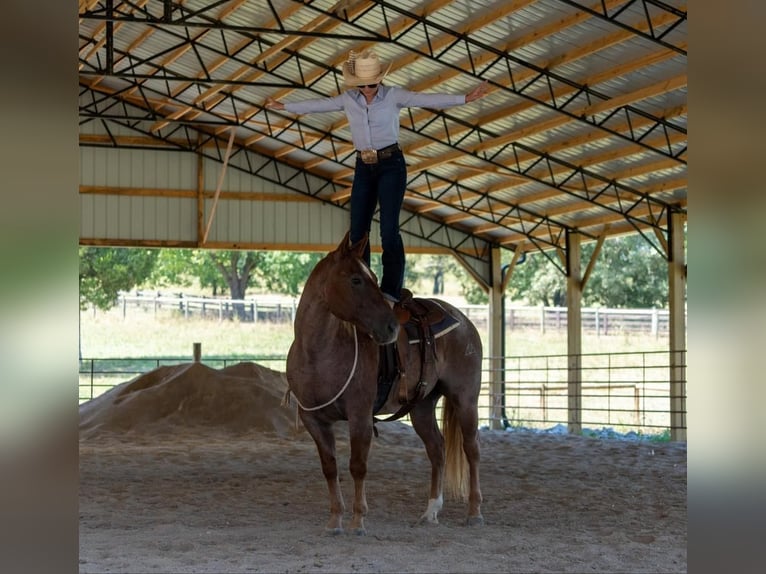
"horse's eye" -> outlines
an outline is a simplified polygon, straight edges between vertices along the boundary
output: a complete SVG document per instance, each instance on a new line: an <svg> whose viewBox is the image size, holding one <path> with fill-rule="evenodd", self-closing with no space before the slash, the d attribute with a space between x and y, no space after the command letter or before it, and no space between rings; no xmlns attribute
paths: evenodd
<svg viewBox="0 0 766 574"><path fill-rule="evenodd" d="M352 275L351 281L352 285L357 286L361 285L363 281L362 280L358 275L354 275L353 277Z"/></svg>

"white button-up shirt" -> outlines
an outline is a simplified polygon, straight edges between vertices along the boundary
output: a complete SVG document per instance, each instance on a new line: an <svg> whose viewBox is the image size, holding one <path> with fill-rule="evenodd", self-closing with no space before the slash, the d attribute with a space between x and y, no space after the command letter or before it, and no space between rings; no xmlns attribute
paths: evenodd
<svg viewBox="0 0 766 574"><path fill-rule="evenodd" d="M426 107L440 109L465 104L465 97L462 93L457 95L413 92L402 88L380 85L371 103L368 105L364 96L359 89L353 88L333 97L313 99L297 102L285 103L285 109L289 112L299 114L321 112L344 111L349 123L353 144L357 150L372 149L379 150L398 142L399 126L399 113L402 108L415 107Z"/></svg>

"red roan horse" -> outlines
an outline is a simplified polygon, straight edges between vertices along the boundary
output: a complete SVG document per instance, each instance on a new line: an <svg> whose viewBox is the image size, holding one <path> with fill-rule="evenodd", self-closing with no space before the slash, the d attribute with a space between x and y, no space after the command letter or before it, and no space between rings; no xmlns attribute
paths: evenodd
<svg viewBox="0 0 766 574"><path fill-rule="evenodd" d="M348 233L338 247L319 262L309 277L299 303L294 324L295 338L288 353L286 373L290 391L298 401L300 418L316 444L330 497L330 517L326 529L333 534L342 533L344 506L338 475L333 424L340 420L348 420L350 442L350 468L355 490L351 531L361 535L366 534L364 521L368 508L365 493L367 463L373 432L373 412L377 393L380 346L398 340L398 346L409 346L405 329L400 329L394 313L378 288L377 279L361 259L367 238L349 246ZM456 326L433 341L436 368L421 370L421 354L405 351L399 384L414 390L422 375L426 375L418 393L419 398L409 412L412 425L423 442L432 466L430 494L427 509L417 522L438 523L437 516L443 505L443 484L449 494L468 501L467 525L483 524L480 505L478 422L477 404L481 381L482 344L476 328L460 311L441 300L438 304L457 320ZM401 407L396 391L392 392L377 414L394 413ZM445 397L441 434L436 420L435 408L440 397Z"/></svg>

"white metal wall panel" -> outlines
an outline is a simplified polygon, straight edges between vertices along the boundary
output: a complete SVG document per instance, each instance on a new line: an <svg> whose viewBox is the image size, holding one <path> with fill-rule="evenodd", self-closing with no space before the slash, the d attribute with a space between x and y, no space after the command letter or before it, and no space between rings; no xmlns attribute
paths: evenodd
<svg viewBox="0 0 766 574"><path fill-rule="evenodd" d="M89 185L117 187L172 189L187 189L194 190L196 185L196 158L193 154L158 150L126 149L80 147L81 163L81 185Z"/></svg>
<svg viewBox="0 0 766 574"><path fill-rule="evenodd" d="M294 194L298 201L279 201L219 199L207 241L215 242L274 244L334 245L348 228L348 213L343 209L312 201L274 183L236 169L233 161L225 173L221 188L222 192ZM197 198L164 197L99 193L84 193L80 195L81 213L80 237L107 242L111 240L160 241L197 241ZM194 154L153 150L80 147L82 186L100 188L180 190L196 193L197 158ZM207 158L203 163L205 192L212 194L217 187L222 164ZM206 199L203 229L212 211L213 199ZM274 170L263 170L266 177L276 177Z"/></svg>
<svg viewBox="0 0 766 574"><path fill-rule="evenodd" d="M221 192L292 195L296 201L256 199L252 200L219 198L208 238L208 242L259 245L306 245L335 246L349 228L349 213L345 209L312 200L261 177L255 177L236 168L240 158L234 157L223 178ZM184 242L197 242L197 197L169 197L81 193L80 197L81 211L80 237L100 241L118 240ZM191 153L154 150L81 147L81 185L86 186L133 189L184 190L192 194L196 193L197 177L197 157ZM419 237L422 228L440 244L450 244L445 230L426 220L407 223L403 229L411 228L415 235L403 234L405 247L427 250L434 245ZM205 192L212 195L217 187L222 164L206 158L203 162ZM373 221L370 240L374 249L380 246L379 225ZM213 206L213 198L205 199L204 230ZM264 177L276 179L277 175L271 164L263 171ZM322 185L322 180L311 178L309 185Z"/></svg>
<svg viewBox="0 0 766 574"><path fill-rule="evenodd" d="M80 224L80 237L107 241L111 240L160 241L196 241L196 200L181 198L128 197L111 195L80 194L81 213Z"/></svg>
<svg viewBox="0 0 766 574"><path fill-rule="evenodd" d="M348 212L340 208L315 202L299 201L273 201L219 200L208 238L212 242L223 242L269 244L334 245L348 229ZM206 211L208 218L212 207L212 200L207 200Z"/></svg>

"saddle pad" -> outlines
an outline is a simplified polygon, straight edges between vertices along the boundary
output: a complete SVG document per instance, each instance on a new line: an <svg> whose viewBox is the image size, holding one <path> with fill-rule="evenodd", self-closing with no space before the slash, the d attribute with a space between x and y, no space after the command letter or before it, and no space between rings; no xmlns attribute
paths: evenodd
<svg viewBox="0 0 766 574"><path fill-rule="evenodd" d="M460 320L454 317L444 308L444 317L436 323L429 325L434 339L444 335L460 325ZM420 343L420 333L418 325L411 318L404 326L408 339L409 344L415 344Z"/></svg>

